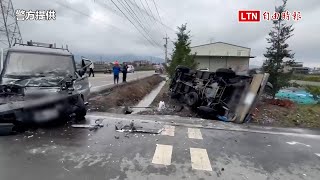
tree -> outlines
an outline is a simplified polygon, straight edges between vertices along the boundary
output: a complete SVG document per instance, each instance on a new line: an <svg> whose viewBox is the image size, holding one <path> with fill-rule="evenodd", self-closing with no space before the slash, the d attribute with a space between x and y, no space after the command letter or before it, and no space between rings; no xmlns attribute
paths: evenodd
<svg viewBox="0 0 320 180"><path fill-rule="evenodd" d="M271 47L267 47L267 51L264 55L266 59L262 67L263 71L270 74L269 82L273 84L273 88L272 93L273 97L282 87L289 85L289 82L292 72L284 72L284 65L290 65L294 64L294 53L291 53L291 50L288 50L289 45L285 42L294 35L292 33L294 29L291 25L286 24L285 20L282 19L282 15L285 15L286 9L287 0L283 0L283 4L281 6L275 7L275 12L280 15L278 20L273 20L273 27L270 31L267 40Z"/></svg>
<svg viewBox="0 0 320 180"><path fill-rule="evenodd" d="M187 31L187 29L186 24L182 24L181 27L178 27L177 38L177 39L174 43L174 48L172 56L172 60L168 68L167 68L170 78L174 75L175 70L178 65L180 65L188 67L192 69L194 69L197 67L197 63L195 61L195 54L192 55L190 46L191 42L190 37L190 31Z"/></svg>

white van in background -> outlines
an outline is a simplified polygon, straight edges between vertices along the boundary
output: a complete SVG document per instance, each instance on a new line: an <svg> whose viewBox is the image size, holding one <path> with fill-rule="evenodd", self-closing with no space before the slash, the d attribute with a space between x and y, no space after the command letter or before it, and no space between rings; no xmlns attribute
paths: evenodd
<svg viewBox="0 0 320 180"><path fill-rule="evenodd" d="M134 73L135 69L133 65L128 65L127 72L130 73Z"/></svg>

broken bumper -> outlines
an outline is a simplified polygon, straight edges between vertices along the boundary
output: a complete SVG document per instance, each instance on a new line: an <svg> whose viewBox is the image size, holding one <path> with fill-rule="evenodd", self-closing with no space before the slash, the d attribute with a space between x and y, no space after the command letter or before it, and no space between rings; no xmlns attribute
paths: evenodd
<svg viewBox="0 0 320 180"><path fill-rule="evenodd" d="M80 108L81 104L77 104L80 97L79 95L66 95L64 96L55 96L38 99L25 101L20 101L12 102L0 105L0 123L39 123L44 122L62 117L67 117L76 111Z"/></svg>

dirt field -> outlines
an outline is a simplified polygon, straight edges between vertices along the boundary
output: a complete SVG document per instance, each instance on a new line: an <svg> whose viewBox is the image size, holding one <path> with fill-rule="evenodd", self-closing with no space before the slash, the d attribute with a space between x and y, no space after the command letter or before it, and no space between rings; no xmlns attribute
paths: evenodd
<svg viewBox="0 0 320 180"><path fill-rule="evenodd" d="M297 127L316 128L320 128L320 105L299 105L295 104L291 107L284 107L277 105L272 104L267 101L263 102L260 102L257 106L256 110L253 114L255 115L251 123L256 124L269 126L292 127Z"/></svg>
<svg viewBox="0 0 320 180"><path fill-rule="evenodd" d="M94 96L90 98L89 103L89 112L95 111L102 112L113 112L117 113L117 112L121 113L119 107L124 106L132 106L138 103L143 97L151 92L160 82L165 79L157 75L149 77L139 80L131 82L124 84L119 84L118 86L107 91L99 94L95 94Z"/></svg>

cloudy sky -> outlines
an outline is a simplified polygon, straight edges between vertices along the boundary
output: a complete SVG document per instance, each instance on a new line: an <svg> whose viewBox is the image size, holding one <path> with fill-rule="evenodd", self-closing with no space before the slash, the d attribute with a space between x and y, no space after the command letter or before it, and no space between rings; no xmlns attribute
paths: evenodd
<svg viewBox="0 0 320 180"><path fill-rule="evenodd" d="M177 26L186 23L192 35L192 45L198 45L218 41L222 41L252 48L252 55L257 57L251 60L251 64L261 65L264 59L263 54L267 45L265 39L272 25L270 21L263 20L259 23L238 23L237 19L238 9L250 9L273 12L275 5L281 4L281 0L153 0L48 0L44 1L34 0L12 0L15 9L36 10L45 10L52 9L56 11L56 21L18 21L24 41L29 40L48 42L55 42L59 44L68 44L71 50L76 54L92 54L107 55L124 54L147 55L163 57L164 51L163 46L165 33L169 35L169 48L173 48L171 41L175 39L175 31ZM301 11L302 19L296 22L290 21L295 27L294 35L289 41L290 47L296 54L296 60L304 62L309 67L320 66L320 59L318 55L320 40L320 20L320 0L288 0L287 8L290 12ZM129 11L135 19L131 19L139 31L125 18L131 18ZM123 15L113 3L114 3L127 15ZM159 13L158 17L157 8Z"/></svg>

